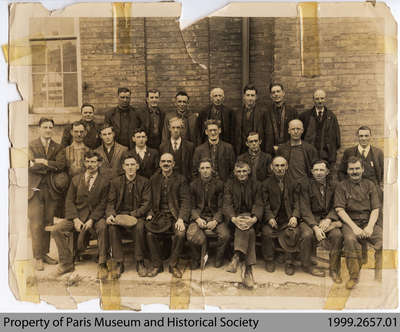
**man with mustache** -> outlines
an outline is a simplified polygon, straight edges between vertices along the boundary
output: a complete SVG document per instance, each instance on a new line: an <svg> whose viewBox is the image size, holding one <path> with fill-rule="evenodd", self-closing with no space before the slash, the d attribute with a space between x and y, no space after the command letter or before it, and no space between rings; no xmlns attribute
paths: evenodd
<svg viewBox="0 0 400 332"><path fill-rule="evenodd" d="M65 232L75 231L79 233L76 249L78 253L86 249L92 233L98 240L99 259L98 274L99 279L106 279L108 272L106 264L109 246L107 226L104 217L109 187L108 179L100 175L98 171L102 160L101 156L97 153L92 151L87 151L84 156L84 160L85 172L77 175L71 181L66 198L65 209L65 219L51 228L51 232L56 243L59 255L59 264L57 268L57 274L63 274L74 270L73 254L69 249Z"/></svg>
<svg viewBox="0 0 400 332"><path fill-rule="evenodd" d="M72 143L65 148L65 152L67 165L68 174L69 174L71 178L76 175L84 171L85 170L84 163L84 157L85 153L89 151L89 147L84 144L84 139L87 133L84 125L81 122L77 121L72 124L71 134L72 138Z"/></svg>
<svg viewBox="0 0 400 332"><path fill-rule="evenodd" d="M360 270L363 263L361 242L368 242L375 248L375 260L380 272L382 261L382 219L379 217L381 205L376 185L371 181L363 177L364 169L361 158L352 156L348 159L347 166L347 170L348 178L339 183L336 188L334 205L337 213L343 222L342 232L344 239L344 251L350 278L346 284L346 289L353 289L359 281ZM380 279L381 275L378 273L375 278Z"/></svg>
<svg viewBox="0 0 400 332"><path fill-rule="evenodd" d="M146 218L145 224L147 233L146 236L152 264L152 268L148 273L148 277L154 277L159 273L163 271L163 264L161 254L160 241L165 240L165 235L173 237L171 252L169 260L169 270L175 278L182 278L182 272L178 266L178 260L179 256L182 251L185 238L186 228L186 224L189 218L191 205L189 187L183 175L174 172L174 158L172 154L168 153L163 153L160 158L160 171L157 172L150 178L152 195L152 207Z"/></svg>

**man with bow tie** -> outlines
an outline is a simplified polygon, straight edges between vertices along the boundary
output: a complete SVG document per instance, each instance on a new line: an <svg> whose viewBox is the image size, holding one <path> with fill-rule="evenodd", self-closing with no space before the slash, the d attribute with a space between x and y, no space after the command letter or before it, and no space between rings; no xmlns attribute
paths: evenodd
<svg viewBox="0 0 400 332"><path fill-rule="evenodd" d="M265 146L264 151L271 154L273 156L275 155L279 145L288 141L289 140L288 125L291 120L296 119L298 115L296 110L288 105L285 101L285 90L282 84L277 82L272 82L269 86L270 97L272 100L272 106L266 111L265 118L265 137L263 137Z"/></svg>
<svg viewBox="0 0 400 332"><path fill-rule="evenodd" d="M102 160L101 156L97 152L89 151L84 154L84 160L85 172L77 175L71 181L67 194L65 206L65 219L51 228L52 235L56 243L59 255L59 264L56 271L60 275L74 270L74 261L73 252L69 249L66 232L74 231L78 233L77 249L77 254L85 250L89 242L91 236L97 237L99 254L98 263L98 277L105 280L108 272L106 264L109 246L107 226L104 217L109 188L109 183L108 178L100 175L99 170Z"/></svg>
<svg viewBox="0 0 400 332"><path fill-rule="evenodd" d="M337 151L341 145L341 140L340 127L336 115L326 107L326 94L324 90L319 89L314 92L313 98L314 104L313 108L304 112L299 115L299 119L303 122L304 128L303 139L315 147L318 153L318 158L323 159L329 162L331 168L335 164Z"/></svg>
<svg viewBox="0 0 400 332"><path fill-rule="evenodd" d="M205 133L205 129L204 125L205 121L211 119L220 121L221 125L221 139L227 143L232 144L233 138L233 111L224 105L224 90L218 87L212 89L210 93L211 104L202 110L199 114L200 125L202 126L201 133L202 137L202 141L206 141Z"/></svg>
<svg viewBox="0 0 400 332"><path fill-rule="evenodd" d="M65 151L61 145L56 143L52 138L54 125L54 120L42 117L39 121L39 133L40 137L29 143L28 191L28 212L29 224L32 240L32 248L34 260L34 268L39 271L44 270L43 262L49 264L57 264L57 261L48 256L50 243L50 234L45 231L45 226L52 225L54 216L58 205L63 198L63 192L60 192L52 186L51 177L65 169L66 162L65 157Z"/></svg>

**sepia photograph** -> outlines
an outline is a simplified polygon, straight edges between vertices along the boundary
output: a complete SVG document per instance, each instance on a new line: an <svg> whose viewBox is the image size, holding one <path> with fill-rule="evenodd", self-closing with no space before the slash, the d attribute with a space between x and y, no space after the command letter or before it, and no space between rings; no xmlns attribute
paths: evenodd
<svg viewBox="0 0 400 332"><path fill-rule="evenodd" d="M8 79L16 85L22 101L9 103L10 170L9 175L9 286L17 300L38 303L42 300L58 309L76 309L78 304L98 298L102 310L141 310L143 305L161 304L172 310L202 310L210 306L228 310L293 310L394 309L398 307L397 117L397 24L385 2L232 3L187 26L180 25L181 5L175 2L145 3L83 3L70 5L61 10L49 11L41 3L14 3L9 6L9 41L5 53L9 68Z"/></svg>

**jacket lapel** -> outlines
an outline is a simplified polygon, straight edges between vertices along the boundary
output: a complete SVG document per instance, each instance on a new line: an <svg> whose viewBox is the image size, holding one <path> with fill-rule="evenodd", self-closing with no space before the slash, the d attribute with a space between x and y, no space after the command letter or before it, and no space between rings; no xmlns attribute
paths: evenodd
<svg viewBox="0 0 400 332"><path fill-rule="evenodd" d="M118 195L117 208L119 208L122 201L124 191L125 187L126 178L125 175L121 176L121 177Z"/></svg>

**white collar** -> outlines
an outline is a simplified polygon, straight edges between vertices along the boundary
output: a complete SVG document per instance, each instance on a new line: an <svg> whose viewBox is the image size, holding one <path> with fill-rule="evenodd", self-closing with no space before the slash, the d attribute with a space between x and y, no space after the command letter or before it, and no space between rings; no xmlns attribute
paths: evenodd
<svg viewBox="0 0 400 332"><path fill-rule="evenodd" d="M40 137L40 139L42 143L42 144L45 148L47 145L48 144L50 144L51 138L47 139L46 139L42 137Z"/></svg>
<svg viewBox="0 0 400 332"><path fill-rule="evenodd" d="M173 146L175 141L176 142L178 146L179 147L181 143L182 139L182 137L180 137L176 140L174 140L171 136L171 143Z"/></svg>
<svg viewBox="0 0 400 332"><path fill-rule="evenodd" d="M367 152L366 153L367 156L370 150L371 145L369 145L364 149L359 143L358 148L358 150L361 155L362 155L363 151Z"/></svg>
<svg viewBox="0 0 400 332"><path fill-rule="evenodd" d="M147 146L146 146L142 149L138 149L137 145L136 147L135 145L135 150L137 154L140 154L140 152L146 153L147 149Z"/></svg>
<svg viewBox="0 0 400 332"><path fill-rule="evenodd" d="M99 173L97 170L96 174L94 174L92 179L94 179L91 181L94 181L97 177ZM89 172L87 170L85 173L85 180L87 180L89 176Z"/></svg>

